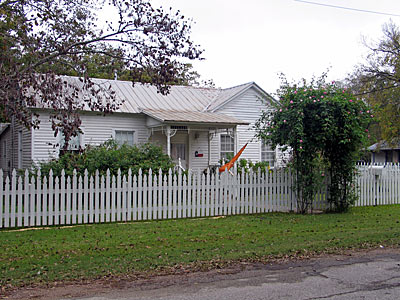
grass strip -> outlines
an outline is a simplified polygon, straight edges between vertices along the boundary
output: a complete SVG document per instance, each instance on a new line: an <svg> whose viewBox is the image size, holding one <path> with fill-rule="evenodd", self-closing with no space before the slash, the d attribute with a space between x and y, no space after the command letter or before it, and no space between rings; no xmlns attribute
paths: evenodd
<svg viewBox="0 0 400 300"><path fill-rule="evenodd" d="M309 252L334 252L344 249L373 247L378 245L393 246L400 245L400 205L354 208L343 214L302 215L278 213L232 216L221 218L186 219L116 224L105 224L85 225L21 231L0 230L0 284L2 289L34 284L44 284L60 281L89 280L109 276L123 276L145 272L158 272L164 268L177 268L191 264L206 265L212 261L224 263L240 260L258 260L303 254Z"/></svg>

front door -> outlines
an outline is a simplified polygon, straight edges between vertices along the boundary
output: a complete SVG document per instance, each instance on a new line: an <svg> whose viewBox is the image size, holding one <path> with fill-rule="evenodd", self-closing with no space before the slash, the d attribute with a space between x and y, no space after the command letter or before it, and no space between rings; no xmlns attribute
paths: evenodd
<svg viewBox="0 0 400 300"><path fill-rule="evenodd" d="M177 164L179 164L179 158L181 162L181 166L185 169L187 169L186 150L186 144L184 143L171 143L171 157L176 165Z"/></svg>

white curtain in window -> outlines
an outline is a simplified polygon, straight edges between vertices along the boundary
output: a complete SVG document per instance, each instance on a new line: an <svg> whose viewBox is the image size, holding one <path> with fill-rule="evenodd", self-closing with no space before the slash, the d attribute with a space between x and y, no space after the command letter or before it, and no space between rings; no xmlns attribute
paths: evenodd
<svg viewBox="0 0 400 300"><path fill-rule="evenodd" d="M263 141L261 145L261 161L265 161L269 163L269 166L273 167L275 163L275 150L271 148L271 146Z"/></svg>
<svg viewBox="0 0 400 300"><path fill-rule="evenodd" d="M132 146L134 145L134 131L115 131L115 141L120 145L122 145L126 143L127 145Z"/></svg>
<svg viewBox="0 0 400 300"><path fill-rule="evenodd" d="M221 159L228 159L234 155L234 138L227 134L224 134L220 136L220 155Z"/></svg>

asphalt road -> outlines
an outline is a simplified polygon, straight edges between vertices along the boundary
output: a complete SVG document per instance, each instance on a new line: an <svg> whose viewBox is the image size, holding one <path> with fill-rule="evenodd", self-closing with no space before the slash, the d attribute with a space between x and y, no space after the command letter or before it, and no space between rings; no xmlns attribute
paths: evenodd
<svg viewBox="0 0 400 300"><path fill-rule="evenodd" d="M322 257L313 259L283 263L242 265L223 270L172 276L165 276L139 282L125 282L115 286L100 286L96 288L88 286L82 286L76 289L64 287L64 294L56 289L43 294L29 294L37 299L57 299L102 300L117 299L154 300L158 299L169 300L196 300L227 299L231 300L286 299L400 299L400 249L380 249L372 251L352 253L347 255ZM20 298L25 295L19 293Z"/></svg>

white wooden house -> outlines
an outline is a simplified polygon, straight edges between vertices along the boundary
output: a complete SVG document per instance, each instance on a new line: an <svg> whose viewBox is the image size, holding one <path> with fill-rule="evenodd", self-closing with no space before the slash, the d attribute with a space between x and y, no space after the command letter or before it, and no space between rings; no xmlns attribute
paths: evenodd
<svg viewBox="0 0 400 300"><path fill-rule="evenodd" d="M279 165L281 156L278 151L265 146L260 140L252 139L255 135L254 124L259 117L262 110L272 109L271 102L276 101L256 84L252 82L226 89L204 88L185 86L172 86L169 94L164 96L157 92L156 87L138 84L132 86L131 82L112 80L92 79L99 84L110 84L119 99L124 101L117 112L104 116L100 113L89 111L81 111L82 129L83 133L73 140L70 147L84 147L89 144L98 145L111 138L120 143L136 144L150 141L163 147L164 151L176 161L180 159L184 168L204 169L211 165L218 164L219 160L237 152L245 143L250 142L241 157L253 161L269 161L271 165ZM61 143L61 138L54 136L49 119L49 111L45 109L36 109L40 116L40 128L28 130L13 122L0 126L0 167L5 171L30 167L32 163L48 160L59 155L59 147L54 146ZM66 77L71 81L78 78Z"/></svg>
<svg viewBox="0 0 400 300"><path fill-rule="evenodd" d="M368 149L371 153L371 162L374 163L386 164L387 163L400 163L400 142L395 143L394 145L390 145L385 141L381 141L381 142L371 145Z"/></svg>

